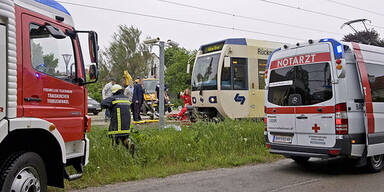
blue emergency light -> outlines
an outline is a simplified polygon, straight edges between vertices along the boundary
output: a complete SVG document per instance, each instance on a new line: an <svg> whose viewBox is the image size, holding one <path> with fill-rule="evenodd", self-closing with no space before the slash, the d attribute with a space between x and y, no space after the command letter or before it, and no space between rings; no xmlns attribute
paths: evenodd
<svg viewBox="0 0 384 192"><path fill-rule="evenodd" d="M332 45L335 58L336 59L341 59L343 56L343 51L344 53L343 46L340 42L339 42L334 39L330 38L324 38L326 39L322 39L318 42L331 42Z"/></svg>
<svg viewBox="0 0 384 192"><path fill-rule="evenodd" d="M53 8L65 13L69 15L71 14L59 3L54 0L34 0L37 2Z"/></svg>

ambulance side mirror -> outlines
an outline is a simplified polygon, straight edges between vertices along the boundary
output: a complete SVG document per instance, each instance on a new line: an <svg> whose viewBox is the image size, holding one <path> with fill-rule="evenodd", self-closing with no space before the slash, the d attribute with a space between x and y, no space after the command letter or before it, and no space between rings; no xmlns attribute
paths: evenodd
<svg viewBox="0 0 384 192"><path fill-rule="evenodd" d="M229 68L231 63L230 62L230 57L226 56L224 58L224 67Z"/></svg>

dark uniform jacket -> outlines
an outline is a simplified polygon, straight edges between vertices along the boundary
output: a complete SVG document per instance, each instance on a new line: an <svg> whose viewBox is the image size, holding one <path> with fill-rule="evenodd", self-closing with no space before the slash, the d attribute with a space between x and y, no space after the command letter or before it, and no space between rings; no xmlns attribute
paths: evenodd
<svg viewBox="0 0 384 192"><path fill-rule="evenodd" d="M102 101L101 106L106 109L111 111L110 112L111 116L111 120L109 128L109 135L117 135L122 136L129 135L130 131L130 121L131 117L130 112L130 106L131 102L128 98L128 97L123 94L124 90L119 90L114 94L110 97L107 98Z"/></svg>
<svg viewBox="0 0 384 192"><path fill-rule="evenodd" d="M144 97L144 91L141 85L141 83L140 85L139 83L135 85L134 88L133 93L132 102L135 102L137 100L139 101L139 105L141 105L143 103Z"/></svg>

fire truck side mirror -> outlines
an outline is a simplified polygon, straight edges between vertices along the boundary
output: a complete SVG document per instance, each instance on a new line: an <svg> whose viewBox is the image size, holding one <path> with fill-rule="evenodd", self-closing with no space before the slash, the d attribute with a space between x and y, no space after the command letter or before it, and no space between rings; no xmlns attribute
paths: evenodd
<svg viewBox="0 0 384 192"><path fill-rule="evenodd" d="M63 39L67 37L64 32L57 28L47 23L45 26L45 27L54 38L59 39Z"/></svg>
<svg viewBox="0 0 384 192"><path fill-rule="evenodd" d="M91 64L93 65L90 65L89 70L89 78L92 80L96 80L98 75L98 73L97 75L98 72L97 68L95 64Z"/></svg>
<svg viewBox="0 0 384 192"><path fill-rule="evenodd" d="M97 33L93 31L89 31L88 40L89 44L89 48L90 58L92 63L96 63L97 66L98 60L98 49L99 51L98 42L98 38Z"/></svg>

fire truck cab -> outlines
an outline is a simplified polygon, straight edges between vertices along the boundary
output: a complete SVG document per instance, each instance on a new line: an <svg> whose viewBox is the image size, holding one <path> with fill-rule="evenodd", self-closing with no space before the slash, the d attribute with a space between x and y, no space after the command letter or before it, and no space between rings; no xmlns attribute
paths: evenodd
<svg viewBox="0 0 384 192"><path fill-rule="evenodd" d="M265 116L265 139L271 153L280 154L293 159L299 163L305 162L311 157L329 158L339 156L361 160L360 162L372 171L380 171L384 164L383 160L384 148L384 120L384 48L355 43L341 42L331 39L322 39L317 41L310 40L306 43L296 45L291 47L287 46L277 50L270 56L268 63L268 69L266 73Z"/></svg>
<svg viewBox="0 0 384 192"><path fill-rule="evenodd" d="M83 167L88 163L89 149L89 141L86 134L90 129L90 119L87 115L87 91L85 85L97 81L97 34L92 31L81 31L75 30L71 15L62 5L53 0L0 0L0 176L0 191L47 191L47 185L64 188L64 178L71 180L82 177ZM88 35L90 57L92 62L87 72L85 67L79 41L78 33L83 33ZM66 168L70 166L77 170L70 174Z"/></svg>

